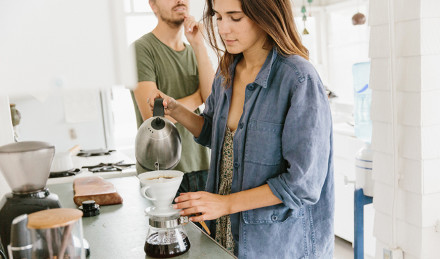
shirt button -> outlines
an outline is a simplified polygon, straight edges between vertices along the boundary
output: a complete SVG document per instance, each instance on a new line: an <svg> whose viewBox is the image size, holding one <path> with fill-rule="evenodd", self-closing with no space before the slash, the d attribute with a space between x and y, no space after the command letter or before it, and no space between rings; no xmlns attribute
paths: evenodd
<svg viewBox="0 0 440 259"><path fill-rule="evenodd" d="M239 167L239 162L234 162L234 167L237 168Z"/></svg>
<svg viewBox="0 0 440 259"><path fill-rule="evenodd" d="M277 221L278 220L278 216L276 215L272 215L271 217L272 221Z"/></svg>
<svg viewBox="0 0 440 259"><path fill-rule="evenodd" d="M255 86L252 84L251 84L247 86L247 89L251 91L255 90Z"/></svg>

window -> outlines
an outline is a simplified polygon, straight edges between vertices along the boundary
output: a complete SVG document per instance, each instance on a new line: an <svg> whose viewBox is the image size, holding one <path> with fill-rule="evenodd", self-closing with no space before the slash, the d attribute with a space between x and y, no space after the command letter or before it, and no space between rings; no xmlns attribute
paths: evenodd
<svg viewBox="0 0 440 259"><path fill-rule="evenodd" d="M368 24L353 26L350 18L359 11L365 14L368 13L368 6L365 4L358 7L355 5L328 9L326 18L327 22L327 35L328 43L327 47L328 63L327 67L328 79L328 87L339 96L338 102L350 104L353 104L353 87L352 68L353 64L364 61L368 61L369 31Z"/></svg>

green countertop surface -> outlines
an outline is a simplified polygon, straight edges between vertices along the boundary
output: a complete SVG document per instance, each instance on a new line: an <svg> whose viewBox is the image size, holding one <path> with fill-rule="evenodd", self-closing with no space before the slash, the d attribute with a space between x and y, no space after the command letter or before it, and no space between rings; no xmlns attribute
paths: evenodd
<svg viewBox="0 0 440 259"><path fill-rule="evenodd" d="M83 217L82 221L84 237L89 242L91 254L89 258L93 259L128 258L148 258L143 250L148 228L148 218L143 211L152 204L140 195L139 179L135 176L128 176L126 177L106 179L115 185L114 186L123 199L123 204L115 205L101 206L100 215L92 217ZM196 259L200 258L213 259L219 259L236 258L191 222L184 226L190 241L191 247L188 252L175 258L187 258ZM49 191L58 195L63 208L78 208L73 201L73 183L48 184Z"/></svg>

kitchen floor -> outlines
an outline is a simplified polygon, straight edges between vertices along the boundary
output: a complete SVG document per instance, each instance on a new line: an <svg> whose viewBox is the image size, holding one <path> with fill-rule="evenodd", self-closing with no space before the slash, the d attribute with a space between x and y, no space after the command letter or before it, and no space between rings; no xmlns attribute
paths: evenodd
<svg viewBox="0 0 440 259"><path fill-rule="evenodd" d="M338 237L335 237L335 246L334 255L333 259L352 259L354 258L354 254L353 250L352 243L349 242ZM373 258L366 255L365 254L364 259L373 259Z"/></svg>

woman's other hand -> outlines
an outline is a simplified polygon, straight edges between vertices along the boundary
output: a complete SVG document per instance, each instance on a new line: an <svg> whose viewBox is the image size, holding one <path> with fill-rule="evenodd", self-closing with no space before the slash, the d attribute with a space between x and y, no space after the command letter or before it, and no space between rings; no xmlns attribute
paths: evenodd
<svg viewBox="0 0 440 259"><path fill-rule="evenodd" d="M180 214L185 216L196 215L196 216L189 217L191 221L197 222L205 220L211 220L216 219L222 216L229 214L229 200L227 195L223 195L213 194L212 193L199 191L200 192L195 192L181 193L180 196L175 199L176 204L173 205L173 208L178 209L182 209Z"/></svg>

